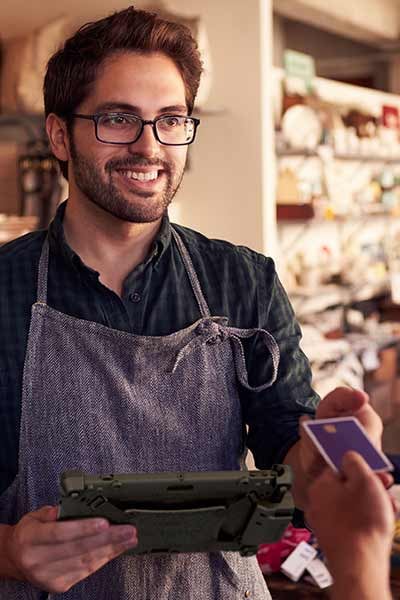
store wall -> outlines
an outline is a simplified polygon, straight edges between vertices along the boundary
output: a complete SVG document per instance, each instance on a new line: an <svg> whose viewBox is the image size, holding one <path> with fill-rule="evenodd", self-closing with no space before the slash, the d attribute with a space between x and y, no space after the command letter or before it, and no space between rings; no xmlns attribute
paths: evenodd
<svg viewBox="0 0 400 600"><path fill-rule="evenodd" d="M182 14L198 14L204 19L210 43L213 61L213 85L206 109L224 111L219 115L203 115L198 138L191 150L191 169L187 174L177 199L176 214L182 223L197 229L212 237L218 237L249 246L261 252L263 246L261 192L261 144L260 121L261 112L260 87L259 14L258 2L244 3L240 0L204 0L200 3L196 0L173 0L169 6Z"/></svg>

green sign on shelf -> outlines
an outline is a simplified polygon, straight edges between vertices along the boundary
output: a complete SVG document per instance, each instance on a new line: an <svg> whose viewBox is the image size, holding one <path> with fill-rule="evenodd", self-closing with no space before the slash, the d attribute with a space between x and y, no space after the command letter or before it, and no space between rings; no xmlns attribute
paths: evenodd
<svg viewBox="0 0 400 600"><path fill-rule="evenodd" d="M292 50L285 50L284 55L284 65L287 77L300 79L304 81L307 87L311 89L313 80L315 77L315 61L312 56Z"/></svg>

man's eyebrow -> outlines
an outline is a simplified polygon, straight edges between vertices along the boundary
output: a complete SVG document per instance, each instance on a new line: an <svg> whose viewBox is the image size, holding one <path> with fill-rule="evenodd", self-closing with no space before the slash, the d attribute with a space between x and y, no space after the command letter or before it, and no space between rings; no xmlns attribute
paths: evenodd
<svg viewBox="0 0 400 600"><path fill-rule="evenodd" d="M136 106L127 103L117 102L105 102L97 105L95 111L96 113L106 111L120 111L133 112L137 113L140 112L140 108Z"/></svg>
<svg viewBox="0 0 400 600"><path fill-rule="evenodd" d="M106 102L96 106L95 113L107 111L124 111L140 115L142 111L140 107L128 103L114 102ZM188 110L186 105L170 105L162 108L158 110L158 113L175 113L175 112L187 114Z"/></svg>
<svg viewBox="0 0 400 600"><path fill-rule="evenodd" d="M174 112L183 112L187 113L188 111L187 106L183 105L174 105L170 106L164 107L158 111L159 113Z"/></svg>

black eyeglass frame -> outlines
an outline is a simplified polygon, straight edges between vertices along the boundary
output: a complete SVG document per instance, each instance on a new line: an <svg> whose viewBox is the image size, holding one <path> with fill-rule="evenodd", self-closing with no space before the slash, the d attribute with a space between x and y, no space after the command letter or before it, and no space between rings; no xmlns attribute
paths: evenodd
<svg viewBox="0 0 400 600"><path fill-rule="evenodd" d="M200 119L190 116L185 116L173 114L162 115L153 120L145 120L138 116L130 113L114 112L103 112L90 115L85 115L76 113L72 113L70 116L75 118L79 118L93 121L95 124L95 135L97 140L102 143L117 145L127 145L132 144L138 141L143 132L145 125L151 125L155 139L162 145L171 146L183 146L192 144L195 141L197 129L200 123ZM98 132L98 122L102 116L118 116L133 117L142 123L138 135L132 141L126 142L110 142L100 139ZM193 120L194 126L193 139L189 142L174 144L168 143L161 141L158 135L156 124L159 121L169 117L177 117Z"/></svg>

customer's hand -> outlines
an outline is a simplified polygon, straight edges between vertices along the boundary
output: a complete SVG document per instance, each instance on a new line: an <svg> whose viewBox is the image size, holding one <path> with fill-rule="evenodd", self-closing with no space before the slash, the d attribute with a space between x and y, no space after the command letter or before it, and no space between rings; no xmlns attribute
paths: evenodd
<svg viewBox="0 0 400 600"><path fill-rule="evenodd" d="M330 468L323 471L322 475L309 487L309 504L306 513L306 518L315 532L321 546L335 572L342 573L347 570L356 569L356 561L363 558L365 568L375 566L386 572L394 531L395 514L393 501L380 479L369 467L360 455L354 452L348 452L343 459L342 474L338 475Z"/></svg>
<svg viewBox="0 0 400 600"><path fill-rule="evenodd" d="M9 528L2 549L17 578L31 583L38 588L53 593L63 593L99 569L110 560L137 544L136 530L133 526L119 525L111 525L105 520L96 518L61 522L57 522L57 507L46 506L37 511L26 514L15 526Z"/></svg>
<svg viewBox="0 0 400 600"><path fill-rule="evenodd" d="M383 429L382 421L370 404L368 395L364 391L345 387L338 387L322 399L317 408L315 419L318 419L351 416L357 418L367 432L371 440L377 448L381 449L381 441ZM301 466L306 476L308 483L312 483L322 472L327 466L327 464L300 424L300 434L301 438L300 451L300 456ZM386 488L393 483L392 477L383 472L380 476ZM308 420L308 417L302 417L301 422Z"/></svg>

